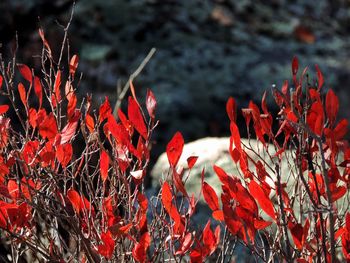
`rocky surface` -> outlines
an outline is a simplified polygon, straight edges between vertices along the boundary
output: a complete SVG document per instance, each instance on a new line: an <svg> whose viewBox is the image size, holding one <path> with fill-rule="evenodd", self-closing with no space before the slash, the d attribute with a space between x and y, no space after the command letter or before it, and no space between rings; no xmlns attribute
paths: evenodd
<svg viewBox="0 0 350 263"><path fill-rule="evenodd" d="M349 2L340 0L332 1L322 0L315 2L304 0L291 1L287 0L260 1L244 0L240 1L228 0L193 0L189 1L157 0L104 1L96 0L81 0L76 3L75 14L70 29L71 52L79 54L81 58L79 68L84 73L83 80L79 88L82 95L88 92L93 93L96 102L100 102L105 95L109 95L113 101L116 97L116 86L119 79L123 83L136 68L151 48L156 46L157 52L135 83L140 95L149 87L153 89L158 99L158 115L160 124L156 139L158 143L155 150L156 155L165 149L164 145L172 136L176 130L180 130L187 141L207 136L221 136L229 132L224 106L228 96L235 96L240 106L246 106L249 100L259 100L263 91L270 88L272 83L281 86L283 79L289 79L291 74L290 63L293 56L298 55L301 66L310 66L311 77L314 72L313 64L318 63L325 75L326 87L333 86L341 96L342 104L345 109L349 99L348 92L350 63L348 59L350 38L348 24L350 19ZM21 51L19 58L26 61L34 54L40 54L40 42L37 33L37 15L41 17L41 23L53 48L58 50L63 32L54 20L64 25L69 17L71 1L67 0L52 1L30 0L9 0L0 2L1 19L0 28L0 38L8 52L13 45L14 31L18 31ZM342 115L349 117L348 111L343 110ZM313 84L313 76L309 80Z"/></svg>

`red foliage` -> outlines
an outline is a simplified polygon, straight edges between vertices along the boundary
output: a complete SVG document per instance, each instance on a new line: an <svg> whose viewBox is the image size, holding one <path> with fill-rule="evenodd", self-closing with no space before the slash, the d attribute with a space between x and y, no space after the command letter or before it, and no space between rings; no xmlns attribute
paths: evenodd
<svg viewBox="0 0 350 263"><path fill-rule="evenodd" d="M16 64L23 81L17 84L3 62L0 66L0 86L2 94L9 100L18 95L21 103L0 105L0 227L2 236L17 250L32 250L40 260L53 262L78 261L100 262L105 260L116 261L153 262L164 260L199 262L210 261L214 258L229 262L231 257L225 253L239 241L265 261L277 260L291 262L310 262L314 259L333 261L342 254L343 259L350 260L350 215L344 197L348 197L350 184L350 151L345 139L348 124L347 120L338 120L339 99L331 89L326 94L320 93L325 80L317 65L317 86L304 85L305 70L298 76L299 63L294 57L291 65L294 90L288 88L288 81L284 82L281 90L274 89L272 94L280 110L277 121L267 106L267 93L262 94L261 109L252 101L242 112L251 139L255 133L257 149L252 146L253 142L242 143L235 100L229 97L226 108L230 123L230 145L228 151L238 172L231 175L215 164L213 168L221 184L221 192L217 193L204 177L204 169L199 182L204 200L212 211L205 226L200 226L193 217L200 199L188 191L186 183L197 162L198 156L187 156L187 171L179 163L184 147L184 138L178 131L167 144L166 151L170 171L161 183L159 194L148 197L143 186L150 160L151 135L157 123L155 117L157 102L154 94L148 89L144 105L137 100L134 86L130 83L132 96L128 97L127 116L120 108L116 111L118 116L114 116L107 96L97 112L92 109L91 97L87 97L85 108L79 106L75 89L79 58L75 55L67 61L68 67L47 65L51 73L44 67L42 77L34 75L34 71L24 64ZM44 47L43 63L53 60L51 50L42 30L38 30ZM14 111L22 127L20 131L14 131L8 113ZM69 232L71 240L66 241L61 229ZM78 146L78 140L83 141L82 150ZM288 172L282 169L287 164ZM34 108L32 102L39 102Z"/></svg>

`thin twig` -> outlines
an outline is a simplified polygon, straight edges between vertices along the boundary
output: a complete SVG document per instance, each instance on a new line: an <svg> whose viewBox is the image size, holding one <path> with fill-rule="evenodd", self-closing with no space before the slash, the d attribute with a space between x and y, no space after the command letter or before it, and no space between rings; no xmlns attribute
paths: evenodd
<svg viewBox="0 0 350 263"><path fill-rule="evenodd" d="M131 82L141 73L143 69L150 60L156 51L156 48L152 48L149 52L148 54L143 60L139 66L135 71L135 72L131 74L128 80L122 90L118 96L117 100L114 107L113 114L116 119L117 117L118 109L120 108L122 100L123 100L130 86L130 82Z"/></svg>

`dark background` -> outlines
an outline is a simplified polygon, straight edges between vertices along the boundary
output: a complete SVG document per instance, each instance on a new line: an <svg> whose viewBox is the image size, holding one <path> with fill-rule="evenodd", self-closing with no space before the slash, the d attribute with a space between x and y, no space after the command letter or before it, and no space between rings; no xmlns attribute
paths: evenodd
<svg viewBox="0 0 350 263"><path fill-rule="evenodd" d="M113 104L116 98L116 87L119 80L123 85L152 47L158 48L156 54L135 81L139 98L144 98L145 88L151 88L157 97L158 103L157 115L160 120L160 125L155 135L155 156L165 150L165 145L177 130L182 132L186 142L205 136L223 136L229 133L228 122L225 111L225 103L229 96L235 97L240 107L245 107L251 99L259 103L262 93L274 84L280 87L285 79L291 79L291 61L294 55L298 56L301 68L309 65L310 81L314 81L314 64L318 64L325 76L325 90L332 86L341 99L341 115L349 119L348 102L349 98L350 8L350 1L321 0L317 1L299 0L295 1L281 0L262 1L248 0L192 0L188 1L146 0L115 1L81 0L76 2L74 16L69 32L71 54L77 53L80 57L79 72L83 72L83 80L78 89L81 96L91 92L97 106L107 94ZM18 32L19 42L18 60L36 68L42 45L37 30L41 24L52 49L58 54L64 33L60 24L65 25L70 17L73 2L69 0L48 1L40 0L8 0L0 2L0 40L5 58L10 58L15 42L15 33ZM273 101L269 95L270 108L274 110Z"/></svg>

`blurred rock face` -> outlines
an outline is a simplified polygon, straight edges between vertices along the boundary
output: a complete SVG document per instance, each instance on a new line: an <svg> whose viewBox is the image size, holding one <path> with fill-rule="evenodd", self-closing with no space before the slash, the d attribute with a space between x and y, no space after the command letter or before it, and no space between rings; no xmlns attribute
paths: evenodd
<svg viewBox="0 0 350 263"><path fill-rule="evenodd" d="M290 63L293 56L298 56L301 66L310 66L309 83L314 84L314 64L318 64L325 75L326 87L331 86L341 94L342 115L349 118L349 113L345 109L349 99L348 86L350 82L349 75L349 36L347 27L350 16L347 1L332 1L320 0L315 4L307 0L289 1L285 0L265 1L198 0L188 1L140 0L122 1L81 0L76 3L74 19L70 28L71 42L71 52L78 53L81 57L79 69L85 74L79 89L82 94L92 92L97 103L105 94L116 99L116 87L118 80L124 81L137 67L151 47L157 47L157 52L135 83L140 98L147 88L152 88L158 100L157 116L161 120L156 140L163 145L169 140L176 130L181 130L187 140L208 136L221 136L229 131L224 106L228 96L235 96L240 106L246 106L250 100L259 101L263 92L274 84L280 87L284 79L291 79L291 70ZM39 14L51 44L59 47L61 35L55 21L65 24L69 17L69 1L63 0L50 4L37 0L26 1L17 0L7 4L0 3L0 9L4 15L2 28L18 29L26 43L20 43L21 49L31 49L23 52L23 56L28 58L35 54L40 54L37 47L33 43L38 40L36 18ZM272 100L269 96L270 107L273 108ZM9 38L1 41L8 43ZM29 16L35 17L28 21Z"/></svg>
<svg viewBox="0 0 350 263"><path fill-rule="evenodd" d="M217 193L221 193L221 183L213 169L214 165L218 166L231 175L239 178L243 177L243 173L240 169L238 164L234 163L229 153L229 147L230 137L207 137L185 144L182 155L177 166L178 171L183 170L183 181L190 196L193 192L197 197L201 190L201 174L203 169L205 169L205 181L213 187ZM267 144L266 150L261 143L253 139L241 139L242 146L250 157L249 168L255 174L256 168L253 163L260 161L262 166L265 168L270 177L266 181L274 188L275 186L276 176L274 171L271 171L270 168L274 169L275 165L278 163L278 159L270 158L276 153L273 145ZM151 176L153 181L153 187L156 188L160 186L160 180L173 180L169 174L169 164L166 153L162 153L158 159L151 172ZM287 182L292 172L295 172L292 163L292 157L290 152L286 151L281 162L281 170L282 182ZM187 159L191 156L197 156L198 158L194 167L189 172ZM294 181L289 184L294 185Z"/></svg>

